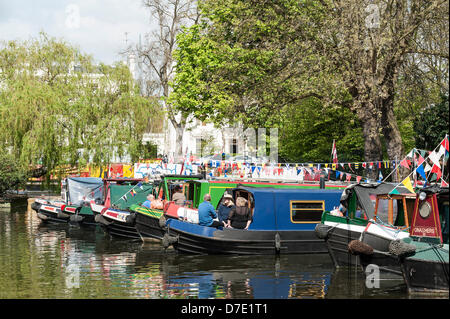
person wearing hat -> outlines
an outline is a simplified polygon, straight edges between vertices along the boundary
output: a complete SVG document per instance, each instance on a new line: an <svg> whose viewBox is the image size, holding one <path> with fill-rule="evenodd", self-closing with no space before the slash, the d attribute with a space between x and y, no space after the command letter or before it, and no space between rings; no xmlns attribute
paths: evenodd
<svg viewBox="0 0 450 319"><path fill-rule="evenodd" d="M231 210L234 206L232 195L231 195L227 193L224 194L223 199L218 208L217 212L219 221L223 223L225 227L228 223L228 216Z"/></svg>
<svg viewBox="0 0 450 319"><path fill-rule="evenodd" d="M176 185L172 196L172 201L176 202L174 203L180 206L183 206L186 200L186 198L184 194L183 193L182 188L180 185Z"/></svg>

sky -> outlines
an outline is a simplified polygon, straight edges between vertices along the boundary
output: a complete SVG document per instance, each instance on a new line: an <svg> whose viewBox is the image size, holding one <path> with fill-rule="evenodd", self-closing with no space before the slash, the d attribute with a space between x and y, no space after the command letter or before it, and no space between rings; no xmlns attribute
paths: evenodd
<svg viewBox="0 0 450 319"><path fill-rule="evenodd" d="M140 34L143 40L145 35L152 31L152 23L149 10L143 7L142 0L15 0L0 0L0 41L19 40L27 40L37 37L40 31L44 31L48 35L65 41L79 48L84 53L92 55L95 61L110 64L116 61L126 60L119 53L129 45L138 43Z"/></svg>

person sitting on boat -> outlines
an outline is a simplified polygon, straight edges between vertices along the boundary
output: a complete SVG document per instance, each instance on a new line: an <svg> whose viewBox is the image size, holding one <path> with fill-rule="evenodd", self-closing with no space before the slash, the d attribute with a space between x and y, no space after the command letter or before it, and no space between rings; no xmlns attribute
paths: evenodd
<svg viewBox="0 0 450 319"><path fill-rule="evenodd" d="M151 204L155 197L153 196L155 195L149 194L148 193L147 200L141 205L147 208L151 208Z"/></svg>
<svg viewBox="0 0 450 319"><path fill-rule="evenodd" d="M250 209L247 205L247 200L241 196L236 199L236 207L232 208L229 214L228 218L227 227L229 227L247 230L249 226L252 221L252 213Z"/></svg>
<svg viewBox="0 0 450 319"><path fill-rule="evenodd" d="M235 206L232 199L232 195L226 193L222 202L219 206L217 211L218 217L220 222L223 222L224 226L227 226L228 217L231 210L231 209L235 207Z"/></svg>
<svg viewBox="0 0 450 319"><path fill-rule="evenodd" d="M209 194L205 194L203 199L205 200L198 206L198 209L199 225L203 226L216 227L223 226L223 223L213 219L218 217L212 204L211 203L211 195Z"/></svg>
<svg viewBox="0 0 450 319"><path fill-rule="evenodd" d="M182 190L181 186L177 185L176 185L174 189L174 192L172 196L172 201L174 201L176 205L183 206L186 200L186 198L182 191Z"/></svg>

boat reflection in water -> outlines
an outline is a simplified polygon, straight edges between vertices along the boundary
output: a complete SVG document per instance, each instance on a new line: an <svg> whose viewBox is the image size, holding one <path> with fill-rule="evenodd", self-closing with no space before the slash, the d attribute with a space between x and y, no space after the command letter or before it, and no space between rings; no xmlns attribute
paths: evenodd
<svg viewBox="0 0 450 319"><path fill-rule="evenodd" d="M194 256L171 254L159 254L143 249L138 254L137 258L137 271L139 278L139 286L144 287L147 283L150 287L155 284L153 280L157 263L161 265L162 277L165 290L170 292L171 297L190 298L254 298L258 299L265 298L270 299L285 298L324 298L332 275L332 264L328 256L314 255L264 256ZM147 262L143 267L138 265Z"/></svg>

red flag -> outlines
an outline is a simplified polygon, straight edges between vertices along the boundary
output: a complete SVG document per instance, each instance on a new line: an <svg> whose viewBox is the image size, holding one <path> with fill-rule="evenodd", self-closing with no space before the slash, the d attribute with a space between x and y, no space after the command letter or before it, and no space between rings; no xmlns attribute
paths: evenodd
<svg viewBox="0 0 450 319"><path fill-rule="evenodd" d="M436 165L433 165L431 172L434 173L436 173L437 177L436 175L436 181L440 181L439 180L441 177L442 172L440 168Z"/></svg>
<svg viewBox="0 0 450 319"><path fill-rule="evenodd" d="M410 168L409 165L408 161L405 159L403 159L400 163L400 165L405 167L409 169Z"/></svg>
<svg viewBox="0 0 450 319"><path fill-rule="evenodd" d="M445 148L448 153L449 151L449 142L447 136L445 138L441 143L441 145Z"/></svg>
<svg viewBox="0 0 450 319"><path fill-rule="evenodd" d="M449 186L448 183L447 183L442 179L441 187L448 187Z"/></svg>
<svg viewBox="0 0 450 319"><path fill-rule="evenodd" d="M337 154L335 140L333 140L332 151L331 155L332 157L332 162L334 163L338 163Z"/></svg>
<svg viewBox="0 0 450 319"><path fill-rule="evenodd" d="M361 176L357 176L356 179L358 184L360 182L362 177Z"/></svg>
<svg viewBox="0 0 450 319"><path fill-rule="evenodd" d="M418 164L417 165L419 166L425 161L423 157L420 155L419 154Z"/></svg>

